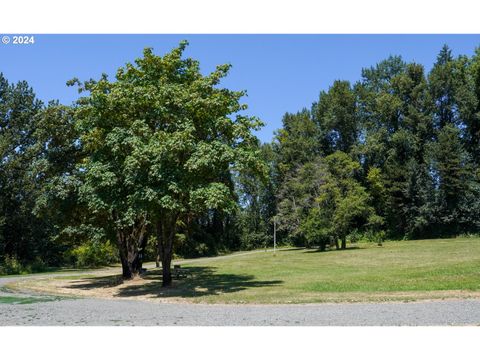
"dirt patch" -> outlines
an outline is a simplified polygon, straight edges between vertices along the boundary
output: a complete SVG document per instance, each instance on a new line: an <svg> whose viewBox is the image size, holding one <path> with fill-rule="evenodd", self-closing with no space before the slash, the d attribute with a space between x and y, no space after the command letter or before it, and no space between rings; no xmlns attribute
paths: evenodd
<svg viewBox="0 0 480 360"><path fill-rule="evenodd" d="M120 276L108 276L106 277L92 277L84 279L46 279L34 282L28 281L17 282L8 286L16 290L26 290L40 293L92 298L155 301L165 303L185 303L187 301L179 297L170 297L166 299L159 298L152 287L161 287L157 280L138 278L124 282ZM140 293L136 294L132 292L127 296L124 294L133 288L144 288L146 287L150 289L152 293Z"/></svg>
<svg viewBox="0 0 480 360"><path fill-rule="evenodd" d="M191 288L189 294L185 293L184 280L176 280L173 286L167 289L161 288L161 282L158 276L148 276L127 281L123 281L121 276L104 274L103 276L51 278L32 281L22 281L9 284L10 288L17 290L26 290L40 293L90 298L134 300L151 301L161 303L200 303L211 304L215 303L222 304L228 303L239 304L238 300L225 302L220 296L203 296L207 290L199 286ZM402 302L466 299L480 299L480 291L456 290L446 290L444 291L416 291L394 292L340 292L336 293L308 292L297 294L288 301L268 302L272 304L296 304L337 303ZM255 302L243 302L239 302L255 304ZM192 296L192 291L197 296Z"/></svg>

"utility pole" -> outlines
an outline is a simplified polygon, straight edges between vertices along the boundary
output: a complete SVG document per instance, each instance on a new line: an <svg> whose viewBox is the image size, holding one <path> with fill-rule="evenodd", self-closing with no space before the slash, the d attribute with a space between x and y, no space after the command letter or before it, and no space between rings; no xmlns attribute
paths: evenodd
<svg viewBox="0 0 480 360"><path fill-rule="evenodd" d="M275 257L276 251L276 217L273 217L274 227L273 242L274 240L274 250L273 248L274 255Z"/></svg>

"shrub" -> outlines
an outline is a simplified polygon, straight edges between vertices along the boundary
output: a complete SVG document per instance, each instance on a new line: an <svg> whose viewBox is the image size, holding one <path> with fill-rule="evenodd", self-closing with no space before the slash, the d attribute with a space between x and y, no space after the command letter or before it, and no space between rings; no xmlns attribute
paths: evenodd
<svg viewBox="0 0 480 360"><path fill-rule="evenodd" d="M0 274L5 275L12 275L21 274L26 272L26 270L18 260L16 257L12 256L6 255L3 260L0 264Z"/></svg>
<svg viewBox="0 0 480 360"><path fill-rule="evenodd" d="M90 241L81 245L72 250L69 255L76 267L95 267L108 265L118 261L118 250L108 241L106 242Z"/></svg>
<svg viewBox="0 0 480 360"><path fill-rule="evenodd" d="M250 250L259 248L263 248L269 245L273 247L273 241L270 236L266 234L258 232L245 232L241 238L241 250Z"/></svg>
<svg viewBox="0 0 480 360"><path fill-rule="evenodd" d="M44 260L39 257L36 257L35 259L28 267L29 272L35 273L42 272L46 271L48 268L48 266Z"/></svg>
<svg viewBox="0 0 480 360"><path fill-rule="evenodd" d="M365 240L365 238L364 233L359 232L357 229L355 229L349 234L348 234L346 238L348 242L352 243L364 242Z"/></svg>
<svg viewBox="0 0 480 360"><path fill-rule="evenodd" d="M463 233L456 236L458 238L476 238L480 237L480 234L478 233L474 233L466 232L468 233Z"/></svg>
<svg viewBox="0 0 480 360"><path fill-rule="evenodd" d="M368 230L364 232L360 232L357 230L353 230L347 237L347 241L352 242L350 243L365 242L373 242L380 243L384 241L385 239L385 231L382 230L378 231Z"/></svg>

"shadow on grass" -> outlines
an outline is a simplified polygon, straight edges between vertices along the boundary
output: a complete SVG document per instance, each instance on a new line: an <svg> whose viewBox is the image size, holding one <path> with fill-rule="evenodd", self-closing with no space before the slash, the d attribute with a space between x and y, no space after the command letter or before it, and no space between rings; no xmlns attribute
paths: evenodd
<svg viewBox="0 0 480 360"><path fill-rule="evenodd" d="M107 275L109 276L88 277L84 277L76 278L79 280L74 281L73 285L69 286L69 288L76 289L88 290L114 287L124 283L121 275Z"/></svg>
<svg viewBox="0 0 480 360"><path fill-rule="evenodd" d="M338 249L338 250L333 247L329 249L323 250L325 251L320 251L320 248L310 248L305 250L304 252L305 254L309 254L316 253L314 254L321 253L326 253L324 254L341 252L353 250L362 250L366 249L365 247L357 246L352 246L344 249Z"/></svg>
<svg viewBox="0 0 480 360"><path fill-rule="evenodd" d="M305 247L296 247L294 248L285 248L287 249L280 248L276 250L279 252L290 252L304 250L309 249ZM271 253L271 250L270 251Z"/></svg>
<svg viewBox="0 0 480 360"><path fill-rule="evenodd" d="M174 279L172 286L165 288L161 286L162 279L160 270L150 270L142 277L146 281L141 284L133 282L123 282L120 275L85 278L81 283L69 285L69 288L87 290L112 287L122 284L128 285L119 289L118 297L132 297L146 295L161 298L174 297L197 298L205 296L236 292L251 288L273 286L279 285L284 282L278 280L264 281L257 281L254 276L250 275L215 273L215 267L197 266L193 267L184 268L188 277L181 279Z"/></svg>

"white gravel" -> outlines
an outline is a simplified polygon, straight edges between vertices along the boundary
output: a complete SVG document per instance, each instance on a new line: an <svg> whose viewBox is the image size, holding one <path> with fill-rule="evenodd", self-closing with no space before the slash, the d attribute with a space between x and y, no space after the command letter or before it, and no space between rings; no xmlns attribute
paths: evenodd
<svg viewBox="0 0 480 360"><path fill-rule="evenodd" d="M192 326L199 325L233 326L260 325L335 325L339 326L384 325L394 326L405 325L413 326L420 325L480 325L480 300L460 300L405 303L292 305L214 305L162 304L129 300L72 299L26 304L0 304L0 325L155 325L165 326L176 325Z"/></svg>

